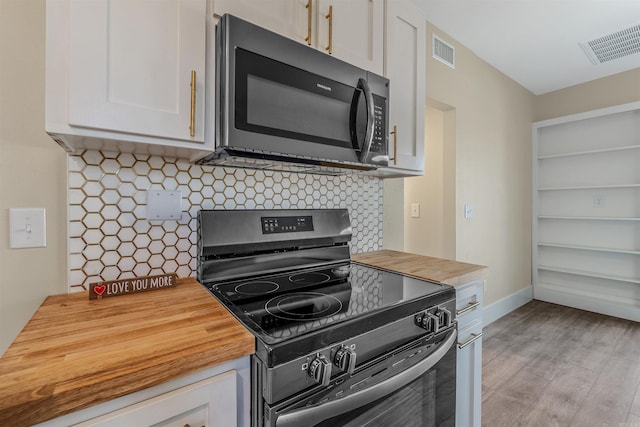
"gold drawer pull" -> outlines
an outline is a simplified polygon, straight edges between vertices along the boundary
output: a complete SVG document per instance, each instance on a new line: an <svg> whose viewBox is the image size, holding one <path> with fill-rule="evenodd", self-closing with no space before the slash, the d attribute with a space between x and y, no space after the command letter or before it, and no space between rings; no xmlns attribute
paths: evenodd
<svg viewBox="0 0 640 427"><path fill-rule="evenodd" d="M457 310L456 311L456 316L459 316L476 308L480 305L480 302L478 301L474 302L471 302L464 308Z"/></svg>
<svg viewBox="0 0 640 427"><path fill-rule="evenodd" d="M461 349L462 349L469 345L475 341L482 337L482 333L472 333L470 338L465 341L464 343L459 343L458 341L458 348Z"/></svg>

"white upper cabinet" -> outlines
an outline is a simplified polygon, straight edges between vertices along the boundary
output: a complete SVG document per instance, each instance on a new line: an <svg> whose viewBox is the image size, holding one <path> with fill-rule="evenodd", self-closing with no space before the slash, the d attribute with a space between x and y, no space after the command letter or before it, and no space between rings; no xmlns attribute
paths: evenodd
<svg viewBox="0 0 640 427"><path fill-rule="evenodd" d="M404 175L418 175L424 173L424 140L425 100L426 34L426 19L422 11L408 2L388 1L386 5L386 44L385 75L390 79L389 112L389 141L390 167L384 173Z"/></svg>
<svg viewBox="0 0 640 427"><path fill-rule="evenodd" d="M383 75L384 31L384 4L382 0L317 0L316 26L318 30L317 43L316 47L328 52L330 46L332 55L359 67Z"/></svg>
<svg viewBox="0 0 640 427"><path fill-rule="evenodd" d="M231 14L305 44L352 64L379 74L383 74L384 30L384 0L265 0L261 1L247 0L215 0L214 5L215 15Z"/></svg>
<svg viewBox="0 0 640 427"><path fill-rule="evenodd" d="M47 1L47 131L71 152L80 147L138 151L141 146L164 146L176 148L205 148L207 28L206 0L88 0Z"/></svg>
<svg viewBox="0 0 640 427"><path fill-rule="evenodd" d="M226 13L230 14L295 40L303 41L307 33L307 15L305 7L306 1L300 0L214 0L214 14L219 17Z"/></svg>
<svg viewBox="0 0 640 427"><path fill-rule="evenodd" d="M144 1L118 0L76 1L71 2L70 29L69 95L69 123L73 125L204 142L204 105L202 93L205 65L205 3L198 0L164 0ZM195 85L194 132L190 133L191 113L191 84Z"/></svg>

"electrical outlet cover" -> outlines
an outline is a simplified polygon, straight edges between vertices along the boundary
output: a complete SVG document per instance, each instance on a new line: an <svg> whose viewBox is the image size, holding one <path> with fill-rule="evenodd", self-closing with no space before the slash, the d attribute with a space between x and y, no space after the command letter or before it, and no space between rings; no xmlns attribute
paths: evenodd
<svg viewBox="0 0 640 427"><path fill-rule="evenodd" d="M181 191L175 190L163 190L151 189L147 191L147 219L151 221L156 220L180 220L182 213L182 204L181 206L182 196Z"/></svg>

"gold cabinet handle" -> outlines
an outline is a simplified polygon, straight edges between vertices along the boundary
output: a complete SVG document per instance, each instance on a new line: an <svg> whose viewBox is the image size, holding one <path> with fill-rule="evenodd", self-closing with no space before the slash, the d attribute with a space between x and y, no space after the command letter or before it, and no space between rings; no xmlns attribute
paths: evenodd
<svg viewBox="0 0 640 427"><path fill-rule="evenodd" d="M332 5L330 5L329 8L329 13L324 17L329 20L329 41L328 46L324 49L330 54L332 54L332 34L333 22Z"/></svg>
<svg viewBox="0 0 640 427"><path fill-rule="evenodd" d="M308 27L307 37L304 39L310 47L312 43L312 10L313 0L308 0L308 1L305 7L307 9Z"/></svg>
<svg viewBox="0 0 640 427"><path fill-rule="evenodd" d="M389 159L390 161L393 160L395 166L396 164L397 166L397 127L395 124L393 127L393 131L389 133L393 135L393 137L394 157Z"/></svg>
<svg viewBox="0 0 640 427"><path fill-rule="evenodd" d="M479 300L475 302L471 302L464 308L457 310L456 311L456 316L459 316L469 311L473 310L479 306L480 304Z"/></svg>
<svg viewBox="0 0 640 427"><path fill-rule="evenodd" d="M474 342L482 337L482 333L472 333L470 338L465 341L464 343L459 343L458 341L458 348L461 349L462 349Z"/></svg>
<svg viewBox="0 0 640 427"><path fill-rule="evenodd" d="M196 71L192 69L191 74L191 82L190 86L191 90L191 94L190 117L190 123L189 128L191 137L194 137L195 133L195 119L196 97Z"/></svg>

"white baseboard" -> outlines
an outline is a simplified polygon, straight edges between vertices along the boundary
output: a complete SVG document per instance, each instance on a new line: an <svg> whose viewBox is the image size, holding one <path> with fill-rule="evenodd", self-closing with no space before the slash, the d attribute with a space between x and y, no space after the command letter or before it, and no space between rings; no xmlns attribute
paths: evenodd
<svg viewBox="0 0 640 427"><path fill-rule="evenodd" d="M502 317L512 311L533 300L533 286L529 286L508 296L483 308L483 326L486 326Z"/></svg>
<svg viewBox="0 0 640 427"><path fill-rule="evenodd" d="M604 294L590 293L583 291L546 284L538 284L535 288L535 298L539 300L584 310L634 321L640 323L640 299L626 299Z"/></svg>

